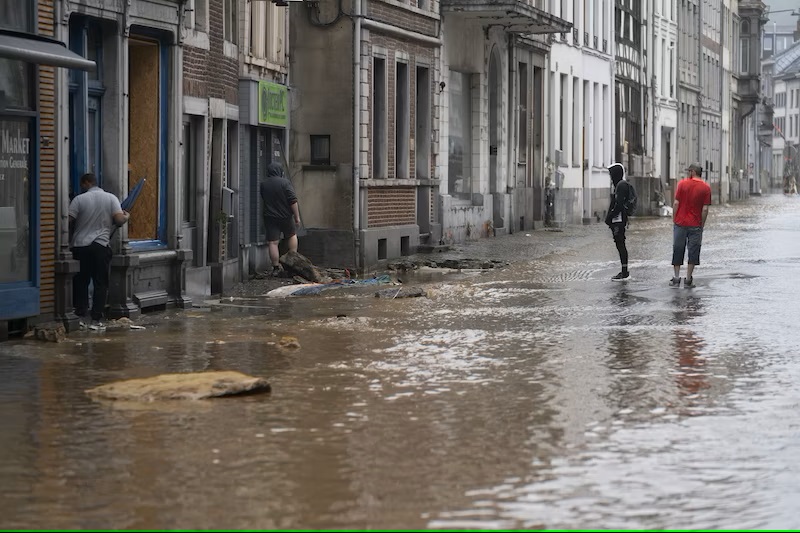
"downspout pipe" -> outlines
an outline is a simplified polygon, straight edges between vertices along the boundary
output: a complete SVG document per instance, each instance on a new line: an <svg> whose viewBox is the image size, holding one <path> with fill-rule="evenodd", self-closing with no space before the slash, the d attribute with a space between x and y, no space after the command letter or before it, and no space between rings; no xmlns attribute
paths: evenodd
<svg viewBox="0 0 800 533"><path fill-rule="evenodd" d="M702 15L703 5L699 6L697 17L697 50L698 72L698 84L702 91L698 95L697 137L698 141L698 163L704 167L703 138L703 130L702 126L703 120L703 112L704 102L703 93L705 89L704 85L705 81L703 65L703 38ZM708 168L704 168L704 172L707 172Z"/></svg>
<svg viewBox="0 0 800 533"><path fill-rule="evenodd" d="M361 227L360 214L361 205L360 196L360 153L361 149L360 138L360 118L361 82L360 78L361 64L360 52L362 23L361 10L361 0L353 0L353 9L352 18L354 22L353 47L353 168L353 220L354 242L354 264L357 271L362 267L361 256L360 225Z"/></svg>

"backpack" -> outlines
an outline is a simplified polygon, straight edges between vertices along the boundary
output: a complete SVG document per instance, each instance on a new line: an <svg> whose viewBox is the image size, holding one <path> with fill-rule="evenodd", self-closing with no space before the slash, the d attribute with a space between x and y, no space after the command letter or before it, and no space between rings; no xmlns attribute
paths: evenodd
<svg viewBox="0 0 800 533"><path fill-rule="evenodd" d="M628 185L628 192L627 197L624 202L622 207L627 216L631 216L635 214L638 198L634 187L632 183L625 181Z"/></svg>

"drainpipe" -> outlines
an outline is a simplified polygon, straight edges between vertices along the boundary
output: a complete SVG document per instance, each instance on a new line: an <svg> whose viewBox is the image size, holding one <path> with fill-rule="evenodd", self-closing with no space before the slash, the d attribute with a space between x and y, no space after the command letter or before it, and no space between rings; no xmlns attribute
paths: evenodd
<svg viewBox="0 0 800 533"><path fill-rule="evenodd" d="M361 61L360 57L361 31L362 20L361 13L361 0L354 0L352 18L354 22L353 49L353 90L354 100L353 123L353 218L354 244L354 264L357 270L362 266L360 256L361 252L360 231L360 147L360 100L361 96L360 77Z"/></svg>
<svg viewBox="0 0 800 533"><path fill-rule="evenodd" d="M68 70L64 68L55 68L55 133L52 142L55 148L56 204L56 231L55 292L55 319L63 324L68 332L76 331L79 327L79 319L72 309L72 291L73 277L79 270L79 263L73 259L69 246L69 218L68 214L69 204L69 183L70 179L68 137L69 132L68 121ZM60 1L56 1L54 5L55 12L54 39L69 42L68 8Z"/></svg>
<svg viewBox="0 0 800 533"><path fill-rule="evenodd" d="M639 72L640 104L639 116L642 117L642 129L641 133L642 145L642 175L647 155L647 121L645 101L648 89L647 73L645 69L645 62L653 63L652 52L649 58L647 54L647 24L646 19L648 14L646 10L649 3L646 3L643 10L640 6L640 29L641 33L640 38L641 47L640 51ZM591 217L591 212L588 216Z"/></svg>
<svg viewBox="0 0 800 533"><path fill-rule="evenodd" d="M704 89L703 62L703 44L702 11L703 7L701 2L698 9L697 22L697 48L698 70L698 85L702 91L697 96L698 104L697 129L698 133L698 162L702 167L704 163L703 148L703 132L702 128L703 112L703 93ZM704 168L704 173L708 170ZM709 178L706 174L706 180Z"/></svg>
<svg viewBox="0 0 800 533"><path fill-rule="evenodd" d="M725 117L725 109L724 88L725 84L724 67L724 52L726 44L726 28L725 23L724 10L720 9L720 39L719 76L719 104L722 117ZM723 165L722 167L724 146L721 142L718 173L719 177L719 203L723 205ZM720 141L722 141L722 120L720 126ZM728 161L730 164L730 154L728 154Z"/></svg>
<svg viewBox="0 0 800 533"><path fill-rule="evenodd" d="M506 137L507 147L506 153L507 167L505 182L505 190L500 193L505 194L512 190L512 195L516 194L516 180L518 156L517 152L522 128L527 126L518 122L519 113L515 112L523 103L514 95L520 91L515 91L515 84L519 79L519 74L516 67L518 62L515 57L514 38L513 34L507 34L508 48L508 82L507 86L508 92L508 125ZM509 219L506 226L509 232L513 234L514 219L520 215L514 211L515 203L512 196L511 203L509 207ZM515 130L517 134L515 139L512 134ZM513 181L509 184L510 176Z"/></svg>
<svg viewBox="0 0 800 533"><path fill-rule="evenodd" d="M656 26L653 22L651 25L651 59L648 63L648 69L651 74L651 114L651 147L650 151L652 162L653 174L656 174L657 162L655 157L656 153L657 133L661 133L657 123L657 101L660 96L659 94L656 71L656 63L657 41ZM650 12L655 14L655 7L652 1L649 5ZM661 65L667 62L666 57L661 57ZM664 13L661 13L660 17L664 17ZM661 81L666 84L666 79ZM662 50L665 54L667 50Z"/></svg>
<svg viewBox="0 0 800 533"><path fill-rule="evenodd" d="M68 94L67 72L65 68L55 68L56 86L56 102L57 114L55 139L57 168L56 172L57 178L58 217L60 222L58 228L58 252L59 260L71 260L71 253L69 247L69 222L68 215L69 203L68 194L69 172L68 157L61 157L69 153L68 144L68 98L64 96ZM55 39L69 42L69 35L67 13L62 1L57 1L55 5Z"/></svg>

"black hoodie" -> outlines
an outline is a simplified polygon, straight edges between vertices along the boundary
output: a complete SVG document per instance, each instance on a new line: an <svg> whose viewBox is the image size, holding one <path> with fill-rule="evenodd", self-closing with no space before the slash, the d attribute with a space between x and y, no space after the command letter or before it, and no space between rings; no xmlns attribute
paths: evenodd
<svg viewBox="0 0 800 533"><path fill-rule="evenodd" d="M260 183L260 192L264 205L264 216L269 218L284 219L294 216L290 205L297 203L297 198L292 185L284 175L281 165L276 163L272 163L268 165L266 172L266 178Z"/></svg>
<svg viewBox="0 0 800 533"><path fill-rule="evenodd" d="M623 179L625 173L624 166L619 163L615 163L608 168L614 188L613 188L609 210L605 220L606 224L610 226L614 218L622 214L622 223L627 223L628 216L624 209L624 204L630 193L628 182Z"/></svg>

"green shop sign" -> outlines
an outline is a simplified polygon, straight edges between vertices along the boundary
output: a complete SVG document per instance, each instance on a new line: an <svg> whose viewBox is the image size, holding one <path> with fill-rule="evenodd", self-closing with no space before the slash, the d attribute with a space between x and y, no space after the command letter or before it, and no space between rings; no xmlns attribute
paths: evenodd
<svg viewBox="0 0 800 533"><path fill-rule="evenodd" d="M258 120L259 124L282 127L286 127L288 123L288 88L283 85L266 81L259 81L258 90Z"/></svg>

